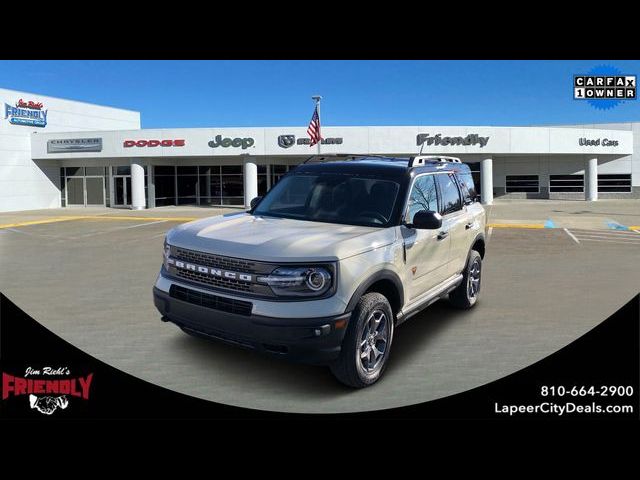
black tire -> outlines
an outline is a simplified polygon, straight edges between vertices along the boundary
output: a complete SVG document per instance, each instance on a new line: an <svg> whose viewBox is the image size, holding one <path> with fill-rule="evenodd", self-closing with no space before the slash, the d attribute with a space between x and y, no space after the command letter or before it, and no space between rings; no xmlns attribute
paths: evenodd
<svg viewBox="0 0 640 480"><path fill-rule="evenodd" d="M394 319L392 310L386 297L380 293L372 292L362 296L352 314L339 357L330 367L331 371L338 380L346 385L356 388L362 388L373 384L380 378L386 367L393 338L394 328ZM382 355L375 356L383 350ZM375 327L372 332L371 327ZM383 337L387 338L383 342ZM368 348L369 354L366 354Z"/></svg>
<svg viewBox="0 0 640 480"><path fill-rule="evenodd" d="M466 309L472 308L477 303L481 288L482 259L480 253L474 250L471 250L468 257L463 274L463 279L459 286L449 294L449 301L455 308ZM478 286L472 289L472 280Z"/></svg>

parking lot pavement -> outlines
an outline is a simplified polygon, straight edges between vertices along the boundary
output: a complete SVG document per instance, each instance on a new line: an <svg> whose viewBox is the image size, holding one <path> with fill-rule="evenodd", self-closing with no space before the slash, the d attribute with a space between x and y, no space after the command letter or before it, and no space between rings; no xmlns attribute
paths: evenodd
<svg viewBox="0 0 640 480"><path fill-rule="evenodd" d="M558 228L549 229L493 228L489 239L484 266L482 298L472 311L452 310L445 301L438 302L397 329L388 370L382 380L371 388L353 392L337 383L327 369L292 364L229 346L189 337L170 324L162 323L152 303L151 289L161 262L164 232L187 217L186 209L173 209L174 220L161 208L143 213L158 220L88 218L0 229L0 290L47 328L95 357L140 378L183 393L228 404L283 411L332 412L385 408L429 400L457 393L512 373L546 356L587 332L640 291L640 270L632 259L640 259L640 245L634 238L635 232L607 232ZM107 211L107 216L146 216L139 212ZM202 216L218 212L198 210L192 214Z"/></svg>
<svg viewBox="0 0 640 480"><path fill-rule="evenodd" d="M487 207L489 222L498 225L504 224L508 225L529 224L541 228L614 229L635 229L640 230L640 200L599 200L595 202L577 201L525 200L514 200L496 199L493 205Z"/></svg>

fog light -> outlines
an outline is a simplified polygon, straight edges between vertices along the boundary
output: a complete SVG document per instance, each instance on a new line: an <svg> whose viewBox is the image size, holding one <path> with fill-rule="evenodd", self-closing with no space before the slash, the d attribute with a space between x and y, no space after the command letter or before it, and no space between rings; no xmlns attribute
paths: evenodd
<svg viewBox="0 0 640 480"><path fill-rule="evenodd" d="M331 325L327 324L315 329L314 332L315 336L321 336L329 334L331 330Z"/></svg>

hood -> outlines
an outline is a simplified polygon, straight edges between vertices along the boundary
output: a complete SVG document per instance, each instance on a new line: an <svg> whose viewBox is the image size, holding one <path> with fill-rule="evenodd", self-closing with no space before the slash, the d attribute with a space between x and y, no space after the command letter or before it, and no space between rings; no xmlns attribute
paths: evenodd
<svg viewBox="0 0 640 480"><path fill-rule="evenodd" d="M333 261L355 255L392 243L396 237L395 228L380 228L355 226L269 217L255 216L243 212L238 214L230 214L207 218L184 224L172 229L167 235L167 241L171 244L187 249L252 260L280 262Z"/></svg>

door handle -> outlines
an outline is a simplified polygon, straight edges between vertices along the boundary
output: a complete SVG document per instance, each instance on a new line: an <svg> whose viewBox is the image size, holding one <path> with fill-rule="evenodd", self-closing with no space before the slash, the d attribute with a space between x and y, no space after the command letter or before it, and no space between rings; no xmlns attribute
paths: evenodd
<svg viewBox="0 0 640 480"><path fill-rule="evenodd" d="M448 237L449 233L446 231L440 231L437 236L437 240L442 240Z"/></svg>
<svg viewBox="0 0 640 480"><path fill-rule="evenodd" d="M467 230L472 228L473 226L473 222L468 222L470 223L465 224L465 229Z"/></svg>

